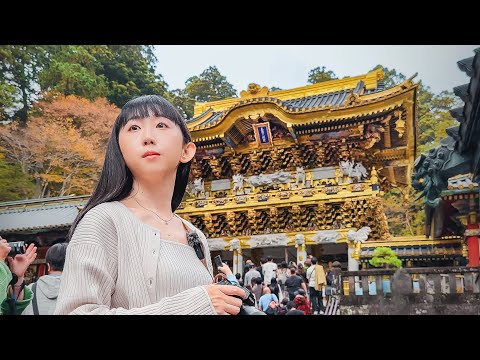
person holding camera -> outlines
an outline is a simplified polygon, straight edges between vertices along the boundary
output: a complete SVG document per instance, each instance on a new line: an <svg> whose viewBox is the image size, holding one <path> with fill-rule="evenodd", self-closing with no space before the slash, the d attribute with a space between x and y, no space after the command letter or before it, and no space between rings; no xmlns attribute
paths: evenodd
<svg viewBox="0 0 480 360"><path fill-rule="evenodd" d="M32 291L25 286L24 274L28 267L36 258L36 248L34 244L30 244L24 251L24 254L11 254L12 249L9 245L7 241L0 236L0 314L4 314L17 315L21 314L31 301L33 297ZM9 268L5 261L8 260Z"/></svg>
<svg viewBox="0 0 480 360"><path fill-rule="evenodd" d="M105 160L98 184L89 200L72 225L68 235L69 243L55 314L98 314L167 315L208 314L236 315L240 312L246 292L236 285L213 285L213 269L208 243L204 234L189 222L174 214L183 199L189 178L190 168L196 149L184 119L178 110L163 97L155 95L144 95L128 101L122 108L114 124L107 146Z"/></svg>

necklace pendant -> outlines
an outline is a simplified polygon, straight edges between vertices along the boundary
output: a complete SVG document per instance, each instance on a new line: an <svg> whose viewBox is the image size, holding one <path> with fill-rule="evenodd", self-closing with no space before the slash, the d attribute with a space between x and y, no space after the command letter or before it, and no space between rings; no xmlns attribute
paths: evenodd
<svg viewBox="0 0 480 360"><path fill-rule="evenodd" d="M168 221L165 221L165 225L168 225Z"/></svg>

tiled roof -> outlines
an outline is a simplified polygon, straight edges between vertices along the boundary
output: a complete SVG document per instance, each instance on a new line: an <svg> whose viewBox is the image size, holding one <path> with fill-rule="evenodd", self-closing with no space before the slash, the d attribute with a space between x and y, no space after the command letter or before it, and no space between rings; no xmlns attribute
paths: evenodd
<svg viewBox="0 0 480 360"><path fill-rule="evenodd" d="M221 117L222 113L223 112L213 112L207 119L198 125L199 126L208 126L213 123L219 118Z"/></svg>
<svg viewBox="0 0 480 360"><path fill-rule="evenodd" d="M310 96L286 100L282 100L272 97L267 97L255 99L257 103L263 101L274 102L288 110L307 110L321 107L332 106L344 106L348 96L352 91L352 89L346 89L344 90ZM359 81L353 91L353 93L358 95L363 94L371 94L385 90L383 82L379 82L379 87L365 91L365 85L363 81ZM202 122L196 125L194 129L208 127L214 124L225 112L219 111L217 112L213 112ZM187 123L191 123L205 115L212 109L208 109L193 119L187 121ZM242 104L242 100L239 98L239 104Z"/></svg>
<svg viewBox="0 0 480 360"><path fill-rule="evenodd" d="M187 119L186 123L190 123L194 122L198 119L199 119L207 114L209 112L213 110L210 108L209 108L207 109L203 112L197 116L192 118L193 119Z"/></svg>
<svg viewBox="0 0 480 360"><path fill-rule="evenodd" d="M77 197L65 197L27 200L14 202L0 203L0 232L16 232L68 227L72 224L78 213L80 208L85 205L88 200L88 196L81 196Z"/></svg>

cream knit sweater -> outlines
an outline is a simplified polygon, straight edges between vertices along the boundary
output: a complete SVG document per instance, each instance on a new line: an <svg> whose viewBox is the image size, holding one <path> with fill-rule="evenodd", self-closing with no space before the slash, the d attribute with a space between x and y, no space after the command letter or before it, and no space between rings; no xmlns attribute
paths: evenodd
<svg viewBox="0 0 480 360"><path fill-rule="evenodd" d="M208 270L196 256L194 250L190 246L161 239L159 230L142 222L122 203L115 201L101 204L87 212L76 228L67 250L66 260L55 313L57 314L216 314L206 290L201 286L212 283L212 267L209 248L204 234L187 221L182 220L190 230L197 232L203 244Z"/></svg>

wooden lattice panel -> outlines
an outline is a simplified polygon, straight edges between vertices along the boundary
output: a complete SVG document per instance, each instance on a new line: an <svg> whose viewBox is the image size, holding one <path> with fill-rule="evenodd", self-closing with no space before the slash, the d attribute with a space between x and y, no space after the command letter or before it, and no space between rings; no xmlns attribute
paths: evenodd
<svg viewBox="0 0 480 360"><path fill-rule="evenodd" d="M222 178L231 178L233 174L232 168L228 157L222 157L220 161L221 170L221 174Z"/></svg>
<svg viewBox="0 0 480 360"><path fill-rule="evenodd" d="M280 232L288 232L293 231L293 226L292 221L293 215L289 212L288 208L279 208L278 211L278 220L279 228Z"/></svg>
<svg viewBox="0 0 480 360"><path fill-rule="evenodd" d="M226 236L229 234L225 231L228 229L228 226L225 215L221 214L213 214L212 217L212 232L211 237L219 237Z"/></svg>
<svg viewBox="0 0 480 360"><path fill-rule="evenodd" d="M314 146L307 144L303 144L300 146L301 150L301 158L302 166L305 168L311 168L315 167L316 163L316 152Z"/></svg>
<svg viewBox="0 0 480 360"><path fill-rule="evenodd" d="M273 207L269 209L269 219L272 232L276 232L274 233L280 232L279 230L278 213L278 209L275 207Z"/></svg>
<svg viewBox="0 0 480 360"><path fill-rule="evenodd" d="M279 167L282 169L288 169L286 170L293 168L293 160L294 160L292 152L290 148L282 148L278 150L278 156L280 164Z"/></svg>
<svg viewBox="0 0 480 360"><path fill-rule="evenodd" d="M236 229L235 235L237 236L242 235L246 235L248 231L249 232L251 231L250 228L247 213L245 212L237 212L235 217Z"/></svg>
<svg viewBox="0 0 480 360"><path fill-rule="evenodd" d="M338 143L334 142L332 143L328 143L325 150L325 155L324 166L333 166L338 165L339 161L338 162L339 156L339 148Z"/></svg>
<svg viewBox="0 0 480 360"><path fill-rule="evenodd" d="M245 174L249 173L250 167L250 158L248 152L247 154L243 154L241 155L239 160L240 164L240 172L241 174Z"/></svg>
<svg viewBox="0 0 480 360"><path fill-rule="evenodd" d="M266 210L262 210L258 212L257 213L257 229L258 233L265 233L271 231L270 222L270 218Z"/></svg>
<svg viewBox="0 0 480 360"><path fill-rule="evenodd" d="M248 218L249 228L251 229L251 233L255 235L256 234L258 234L257 227L257 211L254 209L248 209L247 214L248 214Z"/></svg>
<svg viewBox="0 0 480 360"><path fill-rule="evenodd" d="M270 170L272 165L272 159L269 153L265 151L264 151L259 154L259 160L261 165L260 168L260 172L264 173Z"/></svg>
<svg viewBox="0 0 480 360"><path fill-rule="evenodd" d="M333 224L336 215L333 208L331 204L320 203L317 207L317 212L316 217L317 221L317 225L320 229L325 230L331 229L333 228Z"/></svg>
<svg viewBox="0 0 480 360"><path fill-rule="evenodd" d="M200 165L202 176L200 176L204 179L209 179L212 175L212 170L209 163L209 159L203 159L201 160L200 161Z"/></svg>
<svg viewBox="0 0 480 360"><path fill-rule="evenodd" d="M303 207L302 212L303 224L302 229L303 231L307 231L316 230L318 227L316 223L316 213L315 215L316 207L314 206L306 206L308 207Z"/></svg>
<svg viewBox="0 0 480 360"><path fill-rule="evenodd" d="M325 147L322 143L318 142L317 141L314 145L315 159L315 163L316 167L323 167L325 162Z"/></svg>
<svg viewBox="0 0 480 360"><path fill-rule="evenodd" d="M207 234L207 231L203 217L201 215L199 216L191 216L191 218L190 222L201 231L206 234Z"/></svg>
<svg viewBox="0 0 480 360"><path fill-rule="evenodd" d="M234 211L228 211L226 214L226 218L228 226L230 233L234 236L238 236L237 231L237 225L236 221L237 215Z"/></svg>

